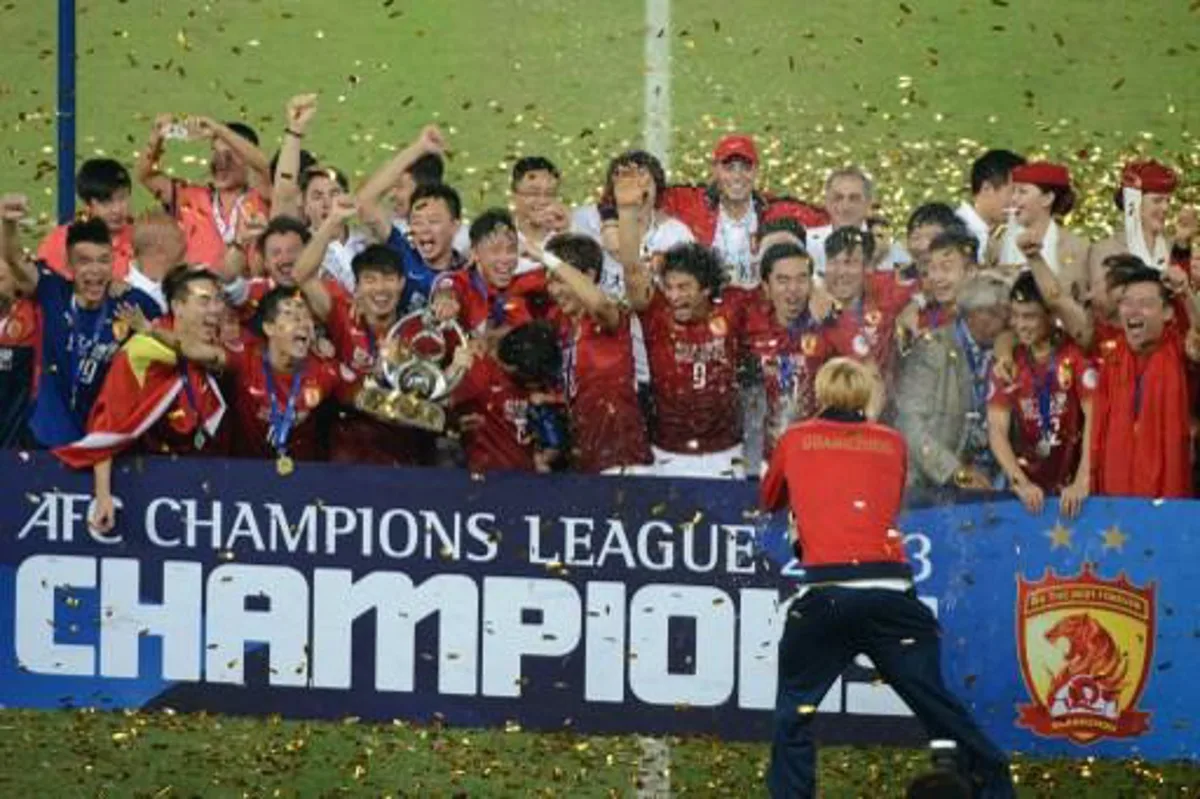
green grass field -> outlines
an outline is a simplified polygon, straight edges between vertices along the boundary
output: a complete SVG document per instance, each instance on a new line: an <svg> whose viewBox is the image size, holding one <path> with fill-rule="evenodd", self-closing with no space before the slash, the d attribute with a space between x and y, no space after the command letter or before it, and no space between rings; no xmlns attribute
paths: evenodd
<svg viewBox="0 0 1200 799"><path fill-rule="evenodd" d="M583 737L566 734L533 734L517 730L474 730L356 723L309 723L190 715L7 711L0 714L0 795L40 797L93 796L138 797L242 796L255 797L409 796L413 797L486 796L632 797L638 788L639 743L630 737ZM1014 769L1023 797L1184 797L1200 795L1200 767L1095 761L1046 761L1017 758ZM726 743L707 739L671 740L670 780L673 796L742 797L764 795L765 745ZM820 779L825 799L901 797L905 783L929 765L924 753L884 748L861 750L831 748L820 751Z"/></svg>
<svg viewBox="0 0 1200 799"><path fill-rule="evenodd" d="M700 179L717 132L737 128L759 135L766 183L774 189L816 199L825 170L846 161L863 162L879 179L884 209L898 219L923 198L957 199L963 189L963 169L984 145L1002 146L1067 159L1087 199L1070 224L1095 233L1114 221L1110 190L1122 157L1138 148L1193 171L1200 166L1200 148L1190 129L1200 127L1200 2L1179 0L927 0L836 2L677 0L672 15L673 179ZM271 151L281 135L283 106L291 94L318 90L322 107L306 144L325 159L360 177L432 119L451 136L450 176L472 211L503 200L508 169L517 154L545 153L564 167L567 196L581 201L594 191L608 157L641 139L645 9L635 0L342 0L79 0L79 155L109 154L131 164L156 112L197 113L252 122ZM167 716L0 712L0 796L552 795L583 796L626 795L636 787L635 739ZM54 1L0 0L0 30L4 31L0 95L1 191L25 191L45 222L54 208ZM1029 796L1195 796L1200 775L1194 767L1021 760L1017 772ZM681 796L759 795L766 747L689 739L672 742L672 790ZM891 796L926 763L923 752L827 750L821 757L825 796ZM197 145L175 145L167 163L182 175L202 175L205 150Z"/></svg>
<svg viewBox="0 0 1200 799"><path fill-rule="evenodd" d="M1200 120L1200 84L1194 73L1200 47L1200 9L1190 0L929 0L779 3L766 0L678 0L672 11L674 178L701 178L716 131L736 127L759 133L766 148L765 180L777 189L815 198L825 170L836 163L861 160L880 178L885 209L899 217L924 196L953 197L961 191L962 169L983 144L1067 157L1091 196L1073 223L1096 231L1112 221L1109 187L1121 152L1135 146L1195 168L1200 157L1190 131ZM287 96L305 90L320 91L323 109L307 144L325 158L360 176L432 118L451 132L453 178L472 209L502 200L506 171L516 153L545 152L564 166L568 196L581 200L594 190L607 157L641 138L644 5L633 0L453 0L345 0L79 0L79 154L108 153L131 162L156 112L191 112L252 121L274 148ZM55 4L49 0L7 0L0 8L6 43L0 87L0 149L6 161L5 188L31 193L40 212L52 212ZM184 174L200 174L201 147L173 147L169 163Z"/></svg>

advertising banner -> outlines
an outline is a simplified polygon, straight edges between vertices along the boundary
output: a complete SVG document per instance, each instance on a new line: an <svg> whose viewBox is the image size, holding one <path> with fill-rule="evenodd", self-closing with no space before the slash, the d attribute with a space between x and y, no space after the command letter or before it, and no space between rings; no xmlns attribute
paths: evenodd
<svg viewBox="0 0 1200 799"><path fill-rule="evenodd" d="M507 475L304 464L283 478L269 462L133 458L118 465L113 482L121 503L116 528L105 536L88 531L90 476L66 471L48 456L3 452L0 463L0 704L6 707L158 708L304 717L440 720L459 725L503 725L597 733L712 734L732 739L766 739L771 729L781 604L798 569L783 538L787 520L756 512L756 484L718 481ZM1035 518L1010 499L910 510L901 523L919 594L943 622L946 678L999 744L1008 749L1051 754L1196 758L1200 736L1193 722L1200 691L1188 672L1200 649L1200 520L1195 503L1092 499L1079 520L1060 520L1053 505ZM826 742L919 743L922 731L900 700L861 657L839 680L818 710L818 733Z"/></svg>

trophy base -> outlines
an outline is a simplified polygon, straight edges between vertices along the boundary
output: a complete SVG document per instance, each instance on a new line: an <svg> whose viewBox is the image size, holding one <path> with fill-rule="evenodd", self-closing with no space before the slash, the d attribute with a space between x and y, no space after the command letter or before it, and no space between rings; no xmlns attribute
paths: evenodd
<svg viewBox="0 0 1200 799"><path fill-rule="evenodd" d="M358 410L388 424L412 427L436 433L444 432L446 424L445 410L438 405L411 394L407 394L397 390L389 390L376 385L367 384L363 387L355 401L355 405Z"/></svg>

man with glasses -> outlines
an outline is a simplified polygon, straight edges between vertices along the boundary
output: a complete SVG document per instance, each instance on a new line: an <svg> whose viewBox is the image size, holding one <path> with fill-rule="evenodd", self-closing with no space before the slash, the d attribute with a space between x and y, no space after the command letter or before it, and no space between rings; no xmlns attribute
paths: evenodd
<svg viewBox="0 0 1200 799"><path fill-rule="evenodd" d="M540 249L553 234L569 231L571 224L570 213L559 198L561 174L556 165L547 158L540 156L528 156L520 159L513 165L511 185L513 218L516 223L521 256L517 270L518 274L540 269L542 264L527 255L533 247Z"/></svg>

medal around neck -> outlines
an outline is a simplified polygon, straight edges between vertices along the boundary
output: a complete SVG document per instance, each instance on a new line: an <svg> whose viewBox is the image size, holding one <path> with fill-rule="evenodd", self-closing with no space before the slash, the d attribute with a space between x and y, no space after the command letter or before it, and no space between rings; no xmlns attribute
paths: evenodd
<svg viewBox="0 0 1200 799"><path fill-rule="evenodd" d="M404 316L392 327L379 348L378 363L374 374L367 377L354 403L358 410L390 424L403 425L438 433L443 432L446 424L445 403L463 376L451 370L451 360L456 347L467 345L467 337L456 321L438 322L427 309Z"/></svg>

